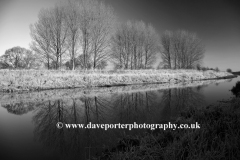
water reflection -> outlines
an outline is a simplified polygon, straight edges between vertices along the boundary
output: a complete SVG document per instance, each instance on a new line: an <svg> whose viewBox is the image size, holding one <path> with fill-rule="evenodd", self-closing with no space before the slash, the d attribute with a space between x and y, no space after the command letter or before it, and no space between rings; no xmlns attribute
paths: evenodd
<svg viewBox="0 0 240 160"><path fill-rule="evenodd" d="M120 92L104 94L91 94L68 96L70 97L50 99L35 102L28 102L8 103L2 104L2 107L6 108L11 114L22 115L32 111L31 121L33 122L33 134L34 140L42 145L51 156L60 158L79 159L79 157L87 159L101 152L105 146L114 146L121 137L131 134L140 134L145 131L142 129L135 129L131 131L127 129L110 129L106 131L102 129L57 129L56 124L57 122L61 122L69 124L83 124L87 125L89 122L97 124L116 124L120 123L125 124L130 124L135 122L140 124L147 123L159 123L174 120L178 117L180 111L188 107L198 107L205 104L204 96L201 94L202 86L195 87L189 87L173 88L162 90L158 90L127 92Z"/></svg>
<svg viewBox="0 0 240 160"><path fill-rule="evenodd" d="M173 120L177 118L179 114L179 112L187 108L192 107L200 107L205 105L205 103L204 96L201 94L200 89L201 91L200 87L196 87L198 88L184 88L180 89L176 88L175 89L171 89L164 91L163 92L162 100L164 104L164 111L162 115L163 118L164 116L163 120L168 121L169 121Z"/></svg>
<svg viewBox="0 0 240 160"><path fill-rule="evenodd" d="M160 104L156 102L158 92L147 92L145 93L135 93L115 94L103 96L95 96L91 97L85 96L74 99L58 100L45 102L38 106L34 111L33 121L34 123L34 136L36 140L41 142L45 146L54 149L65 156L77 156L86 157L86 152L95 155L97 152L102 150L104 146L114 145L119 138L127 134L134 134L140 132L136 130L130 133L127 129L110 129L106 131L101 129L63 129L59 130L55 126L57 122L63 122L69 124L83 124L87 125L89 122L97 124L102 123L109 124L107 123L114 124L121 123L125 124L137 122L138 123L154 123L159 116L160 110L158 110Z"/></svg>
<svg viewBox="0 0 240 160"><path fill-rule="evenodd" d="M10 104L2 105L2 107L6 108L8 112L14 114L18 115L22 115L27 113L33 110L34 110L34 105L36 104L32 103L27 103L19 102L21 103Z"/></svg>

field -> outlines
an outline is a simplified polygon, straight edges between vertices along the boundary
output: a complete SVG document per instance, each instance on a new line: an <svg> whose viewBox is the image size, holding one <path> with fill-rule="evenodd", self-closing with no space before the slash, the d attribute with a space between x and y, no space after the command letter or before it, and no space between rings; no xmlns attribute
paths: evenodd
<svg viewBox="0 0 240 160"><path fill-rule="evenodd" d="M215 79L228 78L234 76L230 73L226 72L204 71L190 70L130 70L108 71L103 71L99 70L97 71L91 70L85 71L75 70L77 71L61 70L0 70L0 92L20 92L25 91L46 90L53 89L80 88L99 87L122 86L134 84L166 83L175 83L191 81L195 81L211 79Z"/></svg>

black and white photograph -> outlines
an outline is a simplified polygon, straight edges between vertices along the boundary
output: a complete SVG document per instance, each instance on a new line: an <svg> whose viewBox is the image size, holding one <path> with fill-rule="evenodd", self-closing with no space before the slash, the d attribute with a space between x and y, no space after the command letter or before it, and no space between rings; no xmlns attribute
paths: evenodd
<svg viewBox="0 0 240 160"><path fill-rule="evenodd" d="M0 160L7 160L240 160L240 155L240 4L239 0L0 0Z"/></svg>

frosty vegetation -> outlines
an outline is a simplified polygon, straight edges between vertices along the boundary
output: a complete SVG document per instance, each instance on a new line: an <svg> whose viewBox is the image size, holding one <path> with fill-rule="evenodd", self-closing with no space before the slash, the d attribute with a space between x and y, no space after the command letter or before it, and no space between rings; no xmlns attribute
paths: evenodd
<svg viewBox="0 0 240 160"><path fill-rule="evenodd" d="M0 70L0 92L16 92L41 90L56 89L84 88L93 87L101 87L118 86L122 86L136 84L164 83L169 83L173 84L178 83L188 83L194 81L199 81L209 79L216 79L232 77L232 74L227 72L204 71L188 70L137 70L111 71L81 71L77 70L73 71L65 70L59 70L55 71L51 70L41 70L37 71L33 70Z"/></svg>

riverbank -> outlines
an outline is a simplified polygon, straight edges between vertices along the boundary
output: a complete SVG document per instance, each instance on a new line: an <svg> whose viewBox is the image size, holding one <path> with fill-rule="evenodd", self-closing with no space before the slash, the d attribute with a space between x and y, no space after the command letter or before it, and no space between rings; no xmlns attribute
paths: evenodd
<svg viewBox="0 0 240 160"><path fill-rule="evenodd" d="M220 103L215 106L208 106L204 108L189 108L181 113L180 118L176 121L171 123L184 124L192 124L198 122L200 125L200 129L182 129L170 130L172 129L150 131L143 136L126 137L120 140L116 147L105 150L100 157L100 159L110 159L117 157L119 157L114 159L166 159L170 160L175 159L240 159L240 134L239 136L240 128L240 99L239 97Z"/></svg>
<svg viewBox="0 0 240 160"><path fill-rule="evenodd" d="M14 92L35 91L57 89L87 88L92 87L100 87L123 86L137 84L167 83L176 83L190 81L197 81L217 79L223 79L236 77L233 74L226 72L205 71L189 70L145 70L111 71L87 71L51 70L0 70L0 92Z"/></svg>
<svg viewBox="0 0 240 160"><path fill-rule="evenodd" d="M240 76L240 72L232 72L233 76L234 75Z"/></svg>
<svg viewBox="0 0 240 160"><path fill-rule="evenodd" d="M127 93L134 93L150 91L165 90L175 88L196 87L206 86L207 85L216 83L220 83L228 81L228 79L222 79L220 80L216 80L194 81L186 83L169 84L171 83L155 84L133 85L123 86L119 87L100 87L86 88L66 89L50 90L46 90L34 92L12 93L8 93L0 92L0 104L5 105L7 105L19 103L40 103L51 100L66 99L74 99L82 97L91 97L120 93L120 94Z"/></svg>

